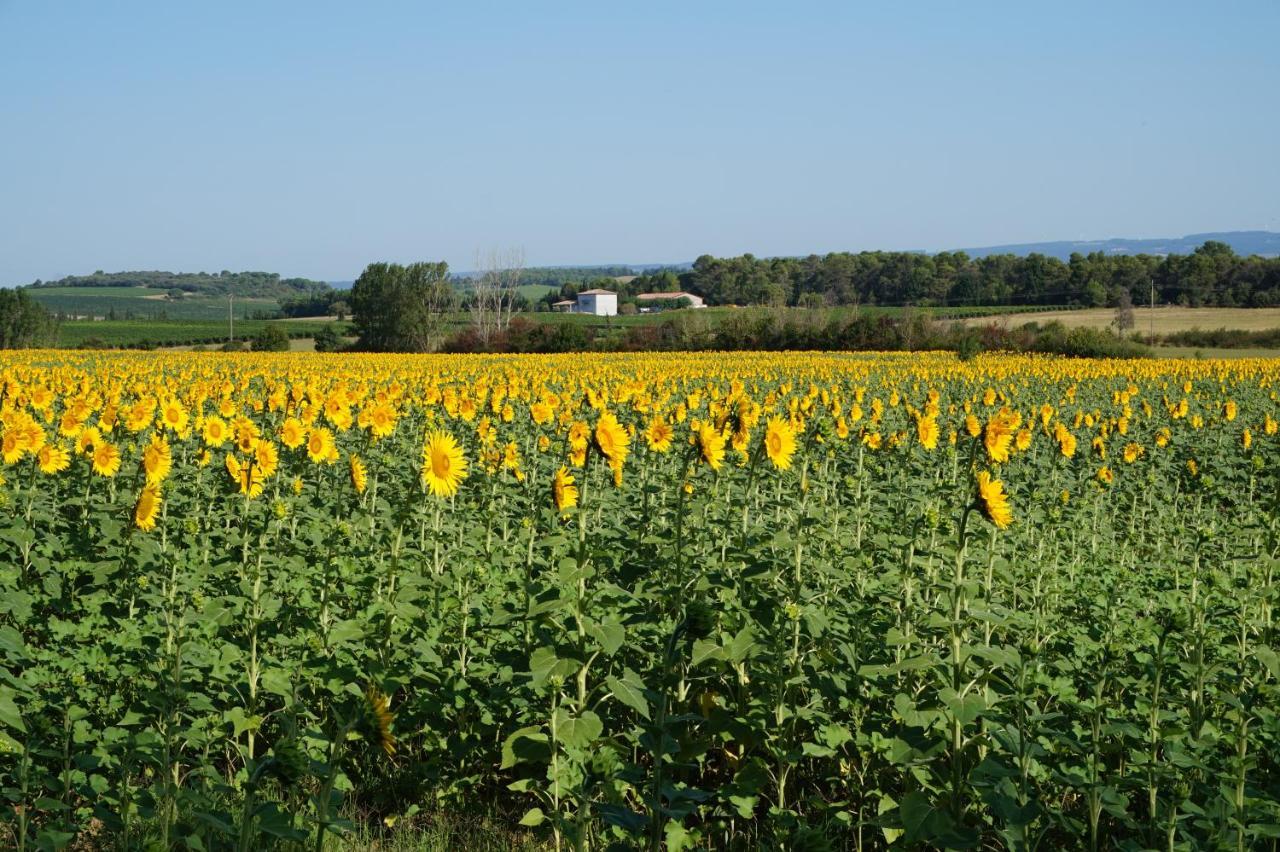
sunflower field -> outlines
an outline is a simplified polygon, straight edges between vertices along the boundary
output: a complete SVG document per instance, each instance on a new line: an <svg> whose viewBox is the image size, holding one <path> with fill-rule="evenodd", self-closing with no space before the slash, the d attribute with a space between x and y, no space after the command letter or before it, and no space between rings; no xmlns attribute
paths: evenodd
<svg viewBox="0 0 1280 852"><path fill-rule="evenodd" d="M1280 361L1090 361L1007 355L776 353L547 356L250 355L21 352L0 359L0 848L319 849L427 823L442 813L484 811L535 846L559 849L1276 849L1280 839Z"/></svg>

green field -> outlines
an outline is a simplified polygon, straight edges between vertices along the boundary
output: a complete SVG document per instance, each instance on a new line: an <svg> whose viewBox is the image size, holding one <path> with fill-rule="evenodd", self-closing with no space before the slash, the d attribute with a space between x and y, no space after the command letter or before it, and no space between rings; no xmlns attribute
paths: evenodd
<svg viewBox="0 0 1280 852"><path fill-rule="evenodd" d="M169 299L164 290L142 287L49 287L27 289L28 294L55 314L72 316L105 317L113 315L119 319L152 320L226 320L229 302L223 297L187 296L177 299ZM261 312L272 313L280 309L276 299L235 299L234 308L237 319Z"/></svg>
<svg viewBox="0 0 1280 852"><path fill-rule="evenodd" d="M532 284L519 286L518 292L532 304L540 300L549 292L558 292L558 288L550 285Z"/></svg>
<svg viewBox="0 0 1280 852"><path fill-rule="evenodd" d="M915 309L876 306L860 307L844 306L818 309L713 307L695 311L673 311L612 317L552 312L519 313L520 318L540 324L571 324L594 330L598 336L619 333L629 327L655 325L675 319L715 324L756 311L772 310L782 319L811 317L816 314L828 319L848 320L856 316L900 316L912 309L941 320L1023 313L1032 309L1017 306ZM144 348L219 343L227 340L227 321L223 302L222 313L199 317L171 317L167 319L68 320L61 322L57 346L76 349L95 340L110 348ZM269 321L284 324L291 338L312 337L325 323L318 318L268 321L241 319L241 300L237 300L236 338L252 337ZM472 322L469 313L458 312L448 316L444 333L452 334L464 329ZM350 324L336 323L343 334L350 334ZM72 288L49 288L55 297ZM114 291L146 290L142 288L101 288ZM136 296L104 296L103 299L117 298L138 300ZM1046 311L1042 306L1034 311Z"/></svg>
<svg viewBox="0 0 1280 852"><path fill-rule="evenodd" d="M228 323L224 320L153 320L67 321L59 326L58 345L64 348L79 348L88 344L96 344L112 348L143 348L221 343L228 339ZM243 340L252 337L268 324L283 325L290 337L312 337L324 324L303 320L236 320L235 325L235 338ZM348 326L344 323L334 323L344 334Z"/></svg>

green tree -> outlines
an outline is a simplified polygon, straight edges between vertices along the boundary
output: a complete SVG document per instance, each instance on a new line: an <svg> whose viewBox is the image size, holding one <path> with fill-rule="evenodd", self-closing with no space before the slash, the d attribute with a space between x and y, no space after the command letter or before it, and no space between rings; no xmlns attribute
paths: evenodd
<svg viewBox="0 0 1280 852"><path fill-rule="evenodd" d="M289 350L289 339L287 334L277 323L267 323L252 340L251 347L253 351L269 351L276 352Z"/></svg>
<svg viewBox="0 0 1280 852"><path fill-rule="evenodd" d="M33 299L22 289L0 289L0 349L30 348L50 344L56 331L56 324L46 308Z"/></svg>
<svg viewBox="0 0 1280 852"><path fill-rule="evenodd" d="M333 352L340 351L344 346L344 341L332 324L325 324L316 334L314 340L315 351L320 352Z"/></svg>
<svg viewBox="0 0 1280 852"><path fill-rule="evenodd" d="M353 285L350 301L355 327L360 339L360 348L375 351L406 352L432 351L439 342L445 314L456 302L456 294L449 281L447 262L407 264L371 263Z"/></svg>

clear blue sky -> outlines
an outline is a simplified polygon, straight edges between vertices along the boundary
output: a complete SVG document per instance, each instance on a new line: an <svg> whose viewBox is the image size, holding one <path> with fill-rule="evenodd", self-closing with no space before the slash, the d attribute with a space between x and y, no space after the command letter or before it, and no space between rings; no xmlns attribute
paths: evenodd
<svg viewBox="0 0 1280 852"><path fill-rule="evenodd" d="M786 255L849 249L935 249L1046 239L1169 236L1208 230L1280 228L1280 6L1278 2L960 3L645 2L641 3L69 2L0 0L0 284L15 284L101 269L264 270L329 279L354 278L368 261L439 259L466 270L478 248L523 246L530 264L684 261L704 253Z"/></svg>

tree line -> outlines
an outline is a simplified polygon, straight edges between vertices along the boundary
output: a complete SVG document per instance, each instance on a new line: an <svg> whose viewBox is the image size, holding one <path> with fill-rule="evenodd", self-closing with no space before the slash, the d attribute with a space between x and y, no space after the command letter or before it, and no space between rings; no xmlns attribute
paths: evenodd
<svg viewBox="0 0 1280 852"><path fill-rule="evenodd" d="M218 273L154 271L128 271L107 273L99 270L89 275L70 276L50 281L36 280L30 286L34 288L73 287L91 288L98 287L142 287L184 294L289 299L326 295L334 292L328 283L304 278L283 278L277 273L254 271L233 272L225 270Z"/></svg>
<svg viewBox="0 0 1280 852"><path fill-rule="evenodd" d="M635 278L628 287L637 292L670 290L673 276L679 288L702 296L708 304L819 307L825 305L950 306L1059 305L1101 306L1118 305L1124 292L1134 304L1148 304L1153 294L1157 303L1193 306L1256 307L1280 305L1280 258L1237 255L1228 244L1209 240L1189 255L1139 255L1073 254L1067 262L1035 252L1024 257L1003 254L972 258L963 252L920 253L879 251L762 259L749 254L731 258L700 256L689 271L676 275L668 270Z"/></svg>

